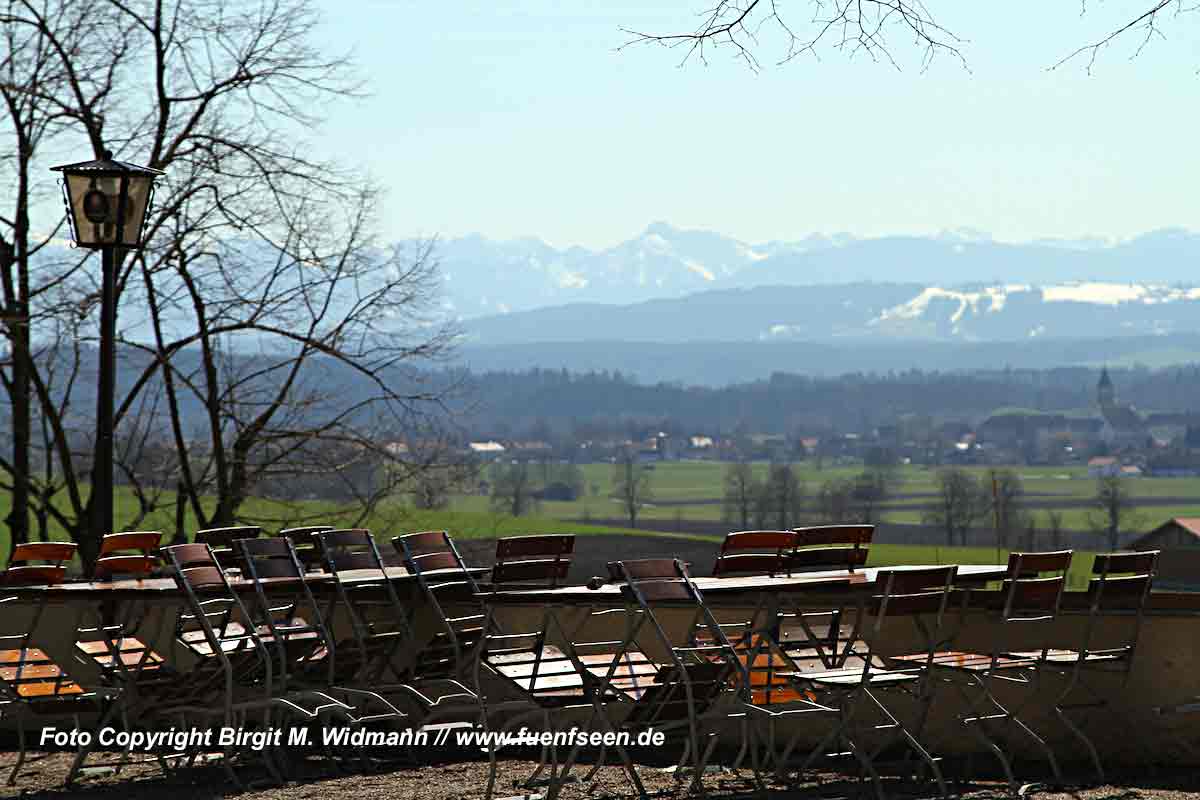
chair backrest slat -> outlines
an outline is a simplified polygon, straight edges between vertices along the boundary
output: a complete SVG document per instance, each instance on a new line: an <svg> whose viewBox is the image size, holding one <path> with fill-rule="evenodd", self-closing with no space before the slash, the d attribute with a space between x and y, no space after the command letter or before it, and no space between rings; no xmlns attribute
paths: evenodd
<svg viewBox="0 0 1200 800"><path fill-rule="evenodd" d="M262 528L258 526L235 526L231 527L202 529L197 531L194 538L195 543L209 545L214 548L231 548L234 541L238 539L256 538L262 534Z"/></svg>
<svg viewBox="0 0 1200 800"><path fill-rule="evenodd" d="M1092 572L1095 576L1106 575L1136 573L1153 573L1156 569L1160 551L1142 551L1140 552L1105 553L1095 555Z"/></svg>
<svg viewBox="0 0 1200 800"><path fill-rule="evenodd" d="M872 542L875 525L853 525L847 524L794 528L793 532L797 534L797 546L822 546L848 544L868 545Z"/></svg>
<svg viewBox="0 0 1200 800"><path fill-rule="evenodd" d="M789 568L800 570L842 569L854 570L865 565L869 554L869 546L873 538L874 525L830 525L793 529L796 537L794 548L788 557Z"/></svg>
<svg viewBox="0 0 1200 800"><path fill-rule="evenodd" d="M162 538L162 533L158 531L133 531L107 534L102 538L99 557L95 563L94 574L97 579L107 580L117 576L142 577L150 574L161 565L158 553Z"/></svg>
<svg viewBox="0 0 1200 800"><path fill-rule="evenodd" d="M445 531L428 531L404 535L396 538L402 540L408 553L415 556L445 551L448 535Z"/></svg>
<svg viewBox="0 0 1200 800"><path fill-rule="evenodd" d="M776 574L786 570L786 556L794 546L796 535L790 531L740 531L727 534L715 560L712 575L717 576L739 574Z"/></svg>
<svg viewBox="0 0 1200 800"><path fill-rule="evenodd" d="M144 554L149 554L158 549L161 543L162 535L161 531L132 531L107 534L103 538L101 543L100 556L104 556L125 551L140 551Z"/></svg>
<svg viewBox="0 0 1200 800"><path fill-rule="evenodd" d="M77 550L77 545L73 543L53 542L20 543L13 549L9 564L33 561L46 561L61 562L69 560L74 556Z"/></svg>
<svg viewBox="0 0 1200 800"><path fill-rule="evenodd" d="M679 563L676 559L662 558L656 559L641 559L625 561L609 562L608 566L610 573L618 580L644 580L679 577Z"/></svg>
<svg viewBox="0 0 1200 800"><path fill-rule="evenodd" d="M1026 553L1020 552L1014 552L1010 554L1008 564L1008 578L1031 576L1043 572L1064 572L1069 568L1072 558L1072 550Z"/></svg>
<svg viewBox="0 0 1200 800"><path fill-rule="evenodd" d="M553 557L574 554L575 536L570 534L555 534L553 535L541 535L498 538L496 546L496 559L502 561L538 557Z"/></svg>
<svg viewBox="0 0 1200 800"><path fill-rule="evenodd" d="M1030 578L1014 581L1006 581L1004 587L1008 600L1008 606L1012 611L1053 613L1057 608L1063 588L1064 580L1060 577Z"/></svg>
<svg viewBox="0 0 1200 800"><path fill-rule="evenodd" d="M549 583L554 584L565 579L569 571L570 562L563 560L538 560L498 563L493 567L491 576L493 584L520 583Z"/></svg>

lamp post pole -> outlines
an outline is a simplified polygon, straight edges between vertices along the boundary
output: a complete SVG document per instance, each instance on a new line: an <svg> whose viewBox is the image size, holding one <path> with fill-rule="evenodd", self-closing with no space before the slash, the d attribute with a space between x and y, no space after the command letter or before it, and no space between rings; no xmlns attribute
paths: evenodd
<svg viewBox="0 0 1200 800"><path fill-rule="evenodd" d="M97 432L92 471L92 499L91 536L98 538L113 531L114 451L114 437L116 305L116 245L102 247L101 307L97 409Z"/></svg>
<svg viewBox="0 0 1200 800"><path fill-rule="evenodd" d="M111 152L105 151L99 159L50 168L63 176L63 194L73 239L81 247L101 250L102 261L96 430L88 508L88 529L78 540L86 574L90 574L103 536L114 531L114 459L117 271L124 252L141 247L155 179L163 174L160 170L114 160Z"/></svg>

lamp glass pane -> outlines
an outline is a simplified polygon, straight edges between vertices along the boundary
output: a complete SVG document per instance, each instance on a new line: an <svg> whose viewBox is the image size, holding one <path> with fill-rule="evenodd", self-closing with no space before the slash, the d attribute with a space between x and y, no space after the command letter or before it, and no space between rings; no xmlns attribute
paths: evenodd
<svg viewBox="0 0 1200 800"><path fill-rule="evenodd" d="M73 174L69 173L65 176L77 245L84 247L98 247L116 242L116 215L117 211L120 179L116 177L96 177L85 174ZM90 221L84 212L84 196L94 188L108 196L109 219L97 224Z"/></svg>
<svg viewBox="0 0 1200 800"><path fill-rule="evenodd" d="M122 235L122 244L129 247L135 247L139 246L149 200L150 193L154 178L150 176L129 176L128 181L127 196Z"/></svg>

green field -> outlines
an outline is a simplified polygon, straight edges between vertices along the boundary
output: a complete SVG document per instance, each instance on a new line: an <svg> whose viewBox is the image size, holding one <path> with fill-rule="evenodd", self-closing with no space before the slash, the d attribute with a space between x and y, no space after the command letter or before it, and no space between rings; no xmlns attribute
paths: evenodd
<svg viewBox="0 0 1200 800"><path fill-rule="evenodd" d="M317 521L343 525L356 525L371 529L382 543L396 535L423 530L448 530L457 539L467 540L540 533L608 534L662 537L717 545L721 536L669 533L669 523L656 523L658 531L636 530L619 526L591 525L577 521L588 508L596 518L621 516L614 503L602 494L588 496L574 503L544 503L538 515L516 518L488 510L488 497L457 497L447 511L419 511L399 502L383 506L364 520L329 503L310 501L288 505L261 499L251 500L243 509L246 522L262 521L269 531L273 526L265 520L286 519L290 525ZM998 563L1007 559L1007 552L992 548L880 544L872 545L869 565ZM655 497L685 501L711 497L720 489L723 465L699 463L671 463L657 466L654 472ZM719 505L684 505L676 507L653 507L646 510L646 520L672 519L677 510L688 518L703 519L702 514L720 514ZM162 510L142 520L137 528L162 530L170 536L174 531L173 497L164 497ZM137 503L128 491L120 488L115 498L118 527L125 528L133 521ZM611 466L590 464L583 469L588 482L600 485L602 493L610 492ZM1076 557L1069 580L1073 589L1085 586L1092 554L1079 552ZM846 468L818 472L810 467L803 472L807 483L833 475L850 476L857 470ZM903 492L922 484L924 470L906 470ZM0 527L0 553L7 557L8 528ZM9 496L0 494L0 514L8 514ZM50 538L65 539L65 531L51 526ZM195 520L188 514L185 525L187 531L195 530ZM1087 480L1072 480L1072 487L1091 485ZM907 512L895 511L888 515L901 517ZM766 465L755 465L765 473Z"/></svg>
<svg viewBox="0 0 1200 800"><path fill-rule="evenodd" d="M642 511L639 519L666 531L677 520L720 521L723 479L727 465L715 462L662 462L654 465L651 478L652 499ZM1062 512L1066 530L1091 531L1095 511L1083 507L1095 493L1096 481L1088 477L1085 466L1065 467L1018 467L1014 470L1021 476L1026 496L1039 524L1044 524L1044 511L1054 508ZM1144 531L1173 516L1200 516L1200 478L1135 478L1128 482L1134 506L1126 527L1130 531ZM611 496L613 468L606 464L583 465L586 489L583 497L573 502L543 502L538 514L551 518L577 520L622 518L623 509ZM937 468L918 466L898 467L894 496L882 506L882 520L900 523L921 523L922 506L930 503L936 491ZM823 481L853 477L862 467L827 467L819 471L811 461L796 465L808 497L815 495ZM489 498L481 496L456 496L451 503L453 510L482 513L489 509ZM1180 498L1186 502L1163 505L1144 505L1157 498ZM766 476L767 464L754 464L758 478ZM968 466L967 470L982 477L988 469Z"/></svg>

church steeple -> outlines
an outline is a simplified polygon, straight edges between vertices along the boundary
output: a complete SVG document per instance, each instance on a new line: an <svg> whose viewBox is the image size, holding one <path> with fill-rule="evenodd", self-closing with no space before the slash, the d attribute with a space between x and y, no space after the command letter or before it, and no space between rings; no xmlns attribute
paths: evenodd
<svg viewBox="0 0 1200 800"><path fill-rule="evenodd" d="M1114 406L1116 400L1114 387L1106 366L1104 366L1097 387L1097 397L1099 406L1103 408Z"/></svg>

